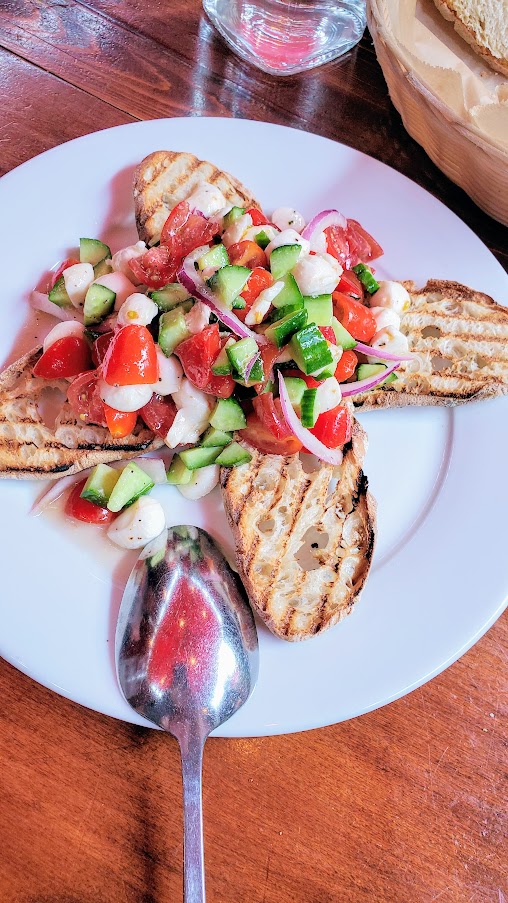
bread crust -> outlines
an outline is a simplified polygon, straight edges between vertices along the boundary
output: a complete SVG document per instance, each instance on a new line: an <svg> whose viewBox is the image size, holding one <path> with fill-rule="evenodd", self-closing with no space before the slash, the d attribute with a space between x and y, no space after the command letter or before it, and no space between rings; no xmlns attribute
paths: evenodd
<svg viewBox="0 0 508 903"><path fill-rule="evenodd" d="M466 41L477 54L481 56L484 60L491 68L500 73L508 76L508 59L504 59L494 55L485 44L480 43L477 39L477 34L465 24L455 8L452 0L434 0L435 5L444 18L452 23L456 32Z"/></svg>
<svg viewBox="0 0 508 903"><path fill-rule="evenodd" d="M45 423L39 407L46 389L58 389L65 393L68 383L62 380L49 381L33 376L33 369L42 354L42 348L38 347L25 354L0 374L0 477L19 479L52 479L79 472L100 463L129 458L160 447L164 443L139 423L132 434L122 439L114 439L105 427L80 423L65 400L52 429Z"/></svg>

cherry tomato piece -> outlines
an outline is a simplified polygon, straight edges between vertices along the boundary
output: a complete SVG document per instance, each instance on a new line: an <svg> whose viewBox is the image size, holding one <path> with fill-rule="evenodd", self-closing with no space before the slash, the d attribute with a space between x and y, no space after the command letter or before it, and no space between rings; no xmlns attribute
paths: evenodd
<svg viewBox="0 0 508 903"><path fill-rule="evenodd" d="M262 291L271 286L274 281L273 277L270 272L261 266L256 266L253 270L247 281L246 285L241 293L241 297L245 299L248 309L252 304Z"/></svg>
<svg viewBox="0 0 508 903"><path fill-rule="evenodd" d="M104 408L106 423L110 433L115 438L123 438L131 434L136 425L137 419L137 412L121 412L111 407L104 403Z"/></svg>
<svg viewBox="0 0 508 903"><path fill-rule="evenodd" d="M129 260L129 267L136 278L152 290L161 288L167 284L176 281L176 275L180 260L172 247L164 245L148 249L144 254Z"/></svg>
<svg viewBox="0 0 508 903"><path fill-rule="evenodd" d="M357 249L359 254L361 249L362 256L358 259L363 262L367 262L378 258L384 254L383 249L375 239L363 228L359 222L349 219L348 222L348 233L350 245Z"/></svg>
<svg viewBox="0 0 508 903"><path fill-rule="evenodd" d="M332 294L334 313L339 321L357 341L368 343L373 337L377 330L376 321L371 311L360 302L348 295L338 292Z"/></svg>
<svg viewBox="0 0 508 903"><path fill-rule="evenodd" d="M354 271L345 269L343 272L337 287L337 291L347 294L350 294L362 301L364 297L364 288L358 277Z"/></svg>
<svg viewBox="0 0 508 903"><path fill-rule="evenodd" d="M122 386L129 385L143 385L156 383L158 376L158 363L155 342L146 326L136 325L129 325L121 328L115 333L108 350L104 364L104 379L110 385Z"/></svg>
<svg viewBox="0 0 508 903"><path fill-rule="evenodd" d="M254 410L259 419L262 423L273 435L277 439L284 439L293 435L284 418L281 407L280 399L274 399L273 392L268 392L260 395L252 400Z"/></svg>
<svg viewBox="0 0 508 903"><path fill-rule="evenodd" d="M262 211L255 207L251 207L246 209L246 214L250 215L254 226L267 225L274 225L266 217Z"/></svg>
<svg viewBox="0 0 508 903"><path fill-rule="evenodd" d="M192 336L179 344L175 351L180 360L186 376L197 388L221 398L226 398L231 396L235 388L235 384L231 376L217 376L212 373L212 365L218 356L221 349L221 343L218 323L206 327L198 334Z"/></svg>
<svg viewBox="0 0 508 903"><path fill-rule="evenodd" d="M98 368L104 360L110 344L114 336L114 331L108 331L98 336L92 345L91 352L93 364Z"/></svg>
<svg viewBox="0 0 508 903"><path fill-rule="evenodd" d="M319 329L326 340L332 344L337 345L335 334L333 328L330 326L318 326Z"/></svg>
<svg viewBox="0 0 508 903"><path fill-rule="evenodd" d="M218 224L206 219L200 212L190 208L188 202L184 200L175 206L169 215L162 229L160 241L162 246L176 239L180 260L196 248L209 243L220 230Z"/></svg>
<svg viewBox="0 0 508 903"><path fill-rule="evenodd" d="M75 258L68 258L61 263L55 272L51 275L50 280L49 288L50 290L54 287L56 283L60 278L65 270L70 267L81 262Z"/></svg>
<svg viewBox="0 0 508 903"><path fill-rule="evenodd" d="M276 359L283 349L280 349L268 342L267 344L260 346L260 350L263 367L264 378L262 382L255 384L254 388L257 394L262 394L267 382L272 376L273 365Z"/></svg>
<svg viewBox="0 0 508 903"><path fill-rule="evenodd" d="M311 433L328 448L332 449L340 447L350 440L352 431L352 417L348 409L344 405L339 405L333 409L319 415L314 427L310 429Z"/></svg>
<svg viewBox="0 0 508 903"><path fill-rule="evenodd" d="M67 499L65 507L65 514L70 517L91 524L109 524L113 519L115 515L106 508L95 504L86 499L82 499L80 495L86 482L86 478L76 484L72 489Z"/></svg>
<svg viewBox="0 0 508 903"><path fill-rule="evenodd" d="M177 409L173 399L169 396L164 397L154 393L151 399L144 407L140 409L139 414L148 428L156 435L162 438L166 437L176 417Z"/></svg>
<svg viewBox="0 0 508 903"><path fill-rule="evenodd" d="M96 370L91 370L80 374L69 386L67 390L67 399L77 419L85 423L93 423L106 426L104 407L98 388L98 381L99 375Z"/></svg>
<svg viewBox="0 0 508 903"><path fill-rule="evenodd" d="M269 262L263 249L253 241L245 240L231 245L228 249L228 254L231 265L242 266L248 267L253 270L257 267L267 268Z"/></svg>
<svg viewBox="0 0 508 903"><path fill-rule="evenodd" d="M260 451L267 454L277 454L286 456L295 454L302 449L302 444L295 436L289 435L282 439L277 439L269 429L262 423L254 412L247 416L247 424L245 428L239 431L239 435Z"/></svg>
<svg viewBox="0 0 508 903"><path fill-rule="evenodd" d="M55 379L72 377L90 369L92 365L90 348L85 339L74 335L69 335L55 341L40 357L33 370L34 375L47 379Z"/></svg>
<svg viewBox="0 0 508 903"><path fill-rule="evenodd" d="M342 383L349 379L354 375L358 362L358 358L354 351L350 350L345 350L342 355L337 365L335 372L335 377L339 383Z"/></svg>
<svg viewBox="0 0 508 903"><path fill-rule="evenodd" d="M292 377L299 378L305 381L307 388L316 388L320 386L323 381L318 381L313 377L309 375L305 374L299 370L295 369L289 369L283 371L284 377Z"/></svg>

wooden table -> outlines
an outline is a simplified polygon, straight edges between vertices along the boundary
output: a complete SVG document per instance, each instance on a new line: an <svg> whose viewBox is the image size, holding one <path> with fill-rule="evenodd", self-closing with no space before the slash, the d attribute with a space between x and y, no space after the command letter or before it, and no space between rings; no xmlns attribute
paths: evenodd
<svg viewBox="0 0 508 903"><path fill-rule="evenodd" d="M355 721L304 734L262 739L209 741L204 761L204 800L209 900L219 903L432 903L504 903L508 897L502 715L506 713L506 618L452 668L406 698ZM300 77L276 80L237 61L216 35L195 1L128 0L2 0L0 7L0 173L59 143L94 130L141 119L187 115L233 116L277 122L338 139L389 163L441 199L474 229L508 269L508 232L481 212L442 175L406 133L391 103L368 34L349 58ZM181 899L182 829L179 764L176 744L163 736L99 716L49 692L3 663L0 667L0 839L0 901L6 903L172 903Z"/></svg>

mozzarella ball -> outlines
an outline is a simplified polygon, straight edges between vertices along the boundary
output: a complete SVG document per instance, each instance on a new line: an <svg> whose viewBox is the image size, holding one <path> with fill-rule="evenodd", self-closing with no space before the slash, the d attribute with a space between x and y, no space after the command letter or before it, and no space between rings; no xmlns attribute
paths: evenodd
<svg viewBox="0 0 508 903"><path fill-rule="evenodd" d="M225 208L226 202L226 198L217 186L204 182L197 187L187 199L189 206L200 211L206 217L211 217L219 213Z"/></svg>
<svg viewBox="0 0 508 903"><path fill-rule="evenodd" d="M141 548L154 539L163 531L166 525L164 511L160 502L147 496L142 496L122 512L112 523L107 532L108 538L118 546L128 549L136 549Z"/></svg>
<svg viewBox="0 0 508 903"><path fill-rule="evenodd" d="M284 286L283 281L279 281L260 292L260 293L252 305L245 318L245 324L249 326L260 324L270 308L273 300L280 292Z"/></svg>
<svg viewBox="0 0 508 903"><path fill-rule="evenodd" d="M185 316L185 321L187 328L192 335L199 334L209 323L211 313L211 309L207 305L200 301L196 301L190 311Z"/></svg>
<svg viewBox="0 0 508 903"><path fill-rule="evenodd" d="M379 283L380 289L371 296L371 306L389 308L393 310L399 315L410 308L410 298L409 294L403 285L399 282L387 280Z"/></svg>
<svg viewBox="0 0 508 903"><path fill-rule="evenodd" d="M195 470L189 483L177 486L178 489L185 498L192 500L196 500L206 495L215 488L218 483L220 474L220 469L218 465L214 464Z"/></svg>
<svg viewBox="0 0 508 903"><path fill-rule="evenodd" d="M68 336L83 337L84 331L84 325L76 321L63 321L53 327L44 340L43 347L43 352L47 351L48 348L57 341Z"/></svg>
<svg viewBox="0 0 508 903"><path fill-rule="evenodd" d="M94 280L94 272L91 263L79 263L66 268L63 273L65 288L73 306L78 307L83 306L86 294L90 286Z"/></svg>
<svg viewBox="0 0 508 903"><path fill-rule="evenodd" d="M286 230L290 228L300 233L302 232L306 225L304 217L296 209L289 207L278 207L273 213L271 219L275 226L282 231Z"/></svg>
<svg viewBox="0 0 508 903"><path fill-rule="evenodd" d="M243 236L243 240L247 240L256 241L257 236L263 231L271 242L278 234L280 230L268 224L262 224L264 225L253 226L248 229Z"/></svg>
<svg viewBox="0 0 508 903"><path fill-rule="evenodd" d="M297 244L301 246L302 250L300 258L304 255L307 255L310 249L310 245L308 241L302 238L298 232L291 228L287 228L276 235L266 248L265 251L269 259L273 250L278 247Z"/></svg>
<svg viewBox="0 0 508 903"><path fill-rule="evenodd" d="M99 391L101 399L104 403L118 411L125 412L133 412L138 410L150 401L154 390L152 385L116 386L112 386L101 379L98 383Z"/></svg>
<svg viewBox="0 0 508 903"><path fill-rule="evenodd" d="M408 340L406 336L398 330L393 327L385 327L376 333L370 343L374 352L376 348L395 354L406 354L409 350ZM368 356L369 363L375 363L379 362L386 363L386 361L375 357L375 354Z"/></svg>
<svg viewBox="0 0 508 903"><path fill-rule="evenodd" d="M159 312L158 306L143 293L135 292L126 299L118 311L118 325L124 326L131 325L148 325Z"/></svg>
<svg viewBox="0 0 508 903"><path fill-rule="evenodd" d="M336 259L326 253L325 255L308 255L298 260L292 271L294 277L302 294L309 296L316 296L322 294L328 294L334 291L340 279L343 269Z"/></svg>
<svg viewBox="0 0 508 903"><path fill-rule="evenodd" d="M340 385L335 377L330 377L323 382L317 389L318 407L319 413L323 413L327 411L331 410L340 404L342 397Z"/></svg>
<svg viewBox="0 0 508 903"><path fill-rule="evenodd" d="M392 308L378 307L371 307L370 309L376 322L377 332L386 327L393 327L398 331L400 327L400 317Z"/></svg>
<svg viewBox="0 0 508 903"><path fill-rule="evenodd" d="M243 239L245 232L253 225L251 216L248 214L244 214L234 221L225 231L222 236L222 242L225 246L227 248Z"/></svg>
<svg viewBox="0 0 508 903"><path fill-rule="evenodd" d="M162 351L158 344L156 350L158 362L159 374L159 379L152 387L152 391L162 396L171 394L176 392L180 389L183 375L183 370L178 358L174 355L167 357Z"/></svg>
<svg viewBox="0 0 508 903"><path fill-rule="evenodd" d="M115 310L118 311L122 305L130 295L136 293L136 287L122 272L116 272L98 277L94 280L95 284L99 284L106 287L115 293Z"/></svg>
<svg viewBox="0 0 508 903"><path fill-rule="evenodd" d="M120 250L113 255L111 262L112 267L115 272L123 273L128 279L137 283L137 280L129 265L129 261L144 254L147 249L146 245L143 241L139 241L135 244L127 247Z"/></svg>

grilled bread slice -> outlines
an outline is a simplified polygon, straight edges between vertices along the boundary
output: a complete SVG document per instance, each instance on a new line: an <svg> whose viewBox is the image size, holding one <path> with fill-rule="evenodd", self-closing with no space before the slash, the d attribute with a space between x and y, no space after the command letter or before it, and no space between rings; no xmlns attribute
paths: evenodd
<svg viewBox="0 0 508 903"><path fill-rule="evenodd" d="M354 398L355 407L365 410L408 405L454 405L508 393L508 309L496 303L488 296L455 282L431 280L419 291L413 283L404 283L411 296L410 308L402 315L401 329L408 337L410 350L417 353L414 360L402 363L397 372L397 381L381 386Z"/></svg>
<svg viewBox="0 0 508 903"><path fill-rule="evenodd" d="M0 376L0 476L22 479L48 479L78 472L95 464L133 457L142 452L160 447L163 443L144 427L138 426L133 434L123 439L113 439L108 430L100 426L81 423L74 415L65 400L52 428L46 425L41 410L45 393L49 389L59 389L65 394L67 383L61 380L50 381L33 376L33 369L42 352L40 347L26 354L6 369Z"/></svg>
<svg viewBox="0 0 508 903"><path fill-rule="evenodd" d="M134 196L136 221L139 237L150 245L158 241L165 221L175 205L188 197L200 183L205 182L216 185L224 195L228 204L244 207L258 204L249 191L237 179L208 162L200 160L190 153L169 151L157 151L144 158L137 168L134 177Z"/></svg>
<svg viewBox="0 0 508 903"><path fill-rule="evenodd" d="M472 48L475 52L482 56L485 62L495 70L508 76L508 0L435 0L435 4L443 16L448 20L452 22L456 31Z"/></svg>
<svg viewBox="0 0 508 903"><path fill-rule="evenodd" d="M355 421L351 442L345 447L343 462L338 471L327 464L310 473L305 472L298 455L287 457L263 454L248 446L253 458L249 464L221 471L222 492L226 513L234 536L238 568L252 605L273 633L289 641L304 640L335 624L349 614L363 587L370 568L375 538L376 506L362 468L366 447L366 434ZM336 487L333 476L338 476Z"/></svg>

